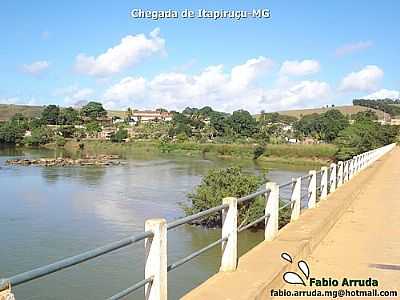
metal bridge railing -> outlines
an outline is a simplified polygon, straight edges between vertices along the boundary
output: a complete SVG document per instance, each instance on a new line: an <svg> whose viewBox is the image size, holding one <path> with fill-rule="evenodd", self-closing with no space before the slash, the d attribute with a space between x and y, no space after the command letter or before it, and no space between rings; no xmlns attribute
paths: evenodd
<svg viewBox="0 0 400 300"><path fill-rule="evenodd" d="M128 288L107 299L112 300L122 299L142 287L145 287L145 299L152 300L167 300L167 273L222 243L221 266L219 271L235 271L237 266L237 255L238 233L264 222L264 233L265 241L271 241L278 235L280 214L285 208L290 210L290 222L298 219L302 210L315 208L318 201L326 200L329 195L375 161L394 148L396 144L392 144L366 152L356 156L349 160L332 164L328 167L323 167L318 171L313 170L307 175L293 179L289 182L279 185L272 182L267 182L264 187L249 195L239 198L232 197L224 198L221 205L206 210L168 223L163 219L150 219L145 222L145 231L141 233L68 258L63 259L54 263L0 280L0 293L11 293L11 288L98 257L128 246L142 240L145 240L145 270L144 279ZM167 260L167 235L168 231L180 226L208 216L215 213L222 213L222 234L220 239L170 264ZM264 215L246 224L237 225L238 211L238 206L255 199L262 195L265 199L265 208ZM282 190L288 190L290 198L282 194Z"/></svg>

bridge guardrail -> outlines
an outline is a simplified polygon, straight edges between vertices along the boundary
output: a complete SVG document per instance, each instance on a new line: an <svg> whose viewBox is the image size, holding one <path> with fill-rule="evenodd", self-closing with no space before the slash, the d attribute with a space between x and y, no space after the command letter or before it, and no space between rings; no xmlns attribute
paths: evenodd
<svg viewBox="0 0 400 300"><path fill-rule="evenodd" d="M144 232L65 259L60 260L54 263L44 266L0 280L0 294L7 292L11 293L11 287L51 274L128 246L145 239L145 272L143 280L107 299L112 300L120 299L145 286L145 299L152 300L167 300L167 273L200 255L214 247L222 244L222 250L220 272L235 271L237 266L237 234L262 222L265 224L264 237L266 241L272 241L278 233L279 214L284 208L291 207L291 213L290 222L297 220L300 216L302 208L313 209L319 201L325 201L331 193L350 180L360 172L395 147L395 144L391 144L358 155L349 160L331 164L330 167L322 167L320 171L312 170L307 175L293 179L289 182L279 185L273 182L266 182L264 187L249 195L239 198L230 197L224 198L222 205L167 223L165 219L154 219L146 220ZM168 264L167 257L167 235L168 231L180 226L212 214L222 212L222 233L221 238L210 244L173 263ZM247 224L237 225L238 205L254 199L259 196L265 196L265 211L263 215ZM280 206L281 195L280 190L290 188L291 196L284 205ZM307 187L302 189L302 181L307 181Z"/></svg>

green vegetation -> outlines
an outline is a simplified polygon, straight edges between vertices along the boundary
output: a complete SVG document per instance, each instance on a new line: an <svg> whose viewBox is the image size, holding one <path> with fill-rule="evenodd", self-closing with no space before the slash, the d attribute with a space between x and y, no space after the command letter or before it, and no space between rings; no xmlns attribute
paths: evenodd
<svg viewBox="0 0 400 300"><path fill-rule="evenodd" d="M101 126L98 122L94 121L89 122L91 123L87 123L85 127L87 132L89 136L94 137L96 137L99 132L101 132Z"/></svg>
<svg viewBox="0 0 400 300"><path fill-rule="evenodd" d="M338 147L337 159L342 160L346 160L361 153L395 142L400 130L396 126L384 125L374 122L375 118L373 114L366 112L363 113L358 113L355 117L355 122L339 133L339 135L335 142Z"/></svg>
<svg viewBox="0 0 400 300"><path fill-rule="evenodd" d="M302 137L311 136L316 139L325 141L329 143L333 141L338 135L340 131L346 128L349 124L348 119L338 110L333 109L321 114L315 114L309 115L302 117L299 121L295 122L294 128Z"/></svg>
<svg viewBox="0 0 400 300"><path fill-rule="evenodd" d="M3 144L20 144L23 139L25 131L24 126L21 125L16 121L11 120L7 122L0 126L0 143Z"/></svg>
<svg viewBox="0 0 400 300"><path fill-rule="evenodd" d="M353 104L375 109L380 110L391 115L392 116L400 115L400 107L396 106L396 104L400 104L400 100L384 99L377 100L361 99L353 99Z"/></svg>
<svg viewBox="0 0 400 300"><path fill-rule="evenodd" d="M66 143L66 142L65 138L61 136L57 136L55 139L56 145L59 147L64 147Z"/></svg>
<svg viewBox="0 0 400 300"><path fill-rule="evenodd" d="M207 175L203 177L202 181L193 193L189 193L190 204L181 204L186 214L191 215L222 204L222 199L226 197L235 197L239 198L257 191L264 179L256 176L243 173L241 169L237 167L230 167L232 168L210 170ZM245 225L264 215L265 203L265 197L259 196L254 199L238 204L238 225ZM208 227L220 227L222 223L222 218L221 213L217 213L208 216L196 222L196 224ZM286 210L282 215L280 222L281 226L287 223L289 215ZM263 221L258 225L263 227Z"/></svg>
<svg viewBox="0 0 400 300"><path fill-rule="evenodd" d="M23 142L25 145L32 146L37 146L46 144L52 141L53 141L54 134L52 130L44 126L36 128L35 128L31 131L31 135L24 138Z"/></svg>
<svg viewBox="0 0 400 300"><path fill-rule="evenodd" d="M256 191L261 184L262 179L256 176L244 174L240 168L235 167L224 169L214 169L209 171L195 191L195 192L188 195L191 202L191 206L183 205L182 206L186 214L190 215L222 204L222 199L226 197L241 197ZM249 201L243 204L238 207L238 223L240 224L247 219L250 222L263 214L264 206L262 197L258 197L253 201ZM221 214L215 214L199 221L201 225L209 227L217 227L221 226Z"/></svg>
<svg viewBox="0 0 400 300"><path fill-rule="evenodd" d="M112 144L124 143L136 146L138 141L146 142L152 151L167 152L180 152L190 155L196 153L203 155L207 153L227 157L235 157L265 161L302 164L309 162L316 163L325 163L336 158L342 159L394 141L399 132L397 127L383 126L376 122L378 118L374 109L364 108L351 116L355 123L350 126L349 117L335 109L330 109L321 114L304 115L298 119L276 113L261 113L256 119L246 110L237 110L231 114L215 111L211 107L195 108L188 107L181 112L172 112L172 121L166 121L162 118L148 122L133 122L131 118L135 111L128 108L127 119L116 115L112 118L103 118L107 112L99 102L90 102L79 111L72 108L61 108L55 105L49 105L44 107L39 118L27 118L20 113L15 114L10 120L0 125L0 143L9 144L41 145L56 142L52 145L68 144L66 139L76 139L78 143L83 139L108 139L112 143L105 143L101 146L113 148ZM300 144L301 141L315 145Z"/></svg>
<svg viewBox="0 0 400 300"><path fill-rule="evenodd" d="M89 102L88 104L82 107L81 112L82 116L85 117L92 119L95 119L101 117L105 117L107 114L106 110L103 107L101 103L95 102Z"/></svg>
<svg viewBox="0 0 400 300"><path fill-rule="evenodd" d="M111 141L115 143L120 143L124 141L124 140L128 138L128 133L126 129L125 129L119 128L116 133L111 135Z"/></svg>

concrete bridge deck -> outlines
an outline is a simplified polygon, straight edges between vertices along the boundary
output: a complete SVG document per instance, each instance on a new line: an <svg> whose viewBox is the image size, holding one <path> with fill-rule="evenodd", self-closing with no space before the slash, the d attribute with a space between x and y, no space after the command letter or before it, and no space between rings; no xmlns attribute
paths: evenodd
<svg viewBox="0 0 400 300"><path fill-rule="evenodd" d="M370 177L364 184L361 192L332 229L316 248L307 260L311 270L311 277L322 278L335 278L339 279L345 277L354 279L373 278L377 279L379 283L378 290L390 290L397 289L399 293L396 299L400 299L400 149L397 147L390 153L378 161L373 168L376 172L370 172ZM289 284L283 287L289 290L300 289ZM276 299L286 299L281 297ZM288 299L296 299L292 297Z"/></svg>
<svg viewBox="0 0 400 300"><path fill-rule="evenodd" d="M228 300L261 299L271 299L271 289L304 290L315 289L298 285L284 285L281 274L290 270L300 273L296 264L299 259L307 260L311 273L311 277L362 279L374 278L379 281L378 289L396 289L400 291L400 148L396 148L363 171L352 180L341 187L325 201L320 202L317 208L306 210L298 220L289 224L282 229L275 240L271 242L263 242L239 259L238 267L235 272L227 273L220 272L183 297L183 299L224 299ZM294 264L289 264L280 258L281 252L287 252L293 256ZM276 299L296 299L294 298L276 297Z"/></svg>

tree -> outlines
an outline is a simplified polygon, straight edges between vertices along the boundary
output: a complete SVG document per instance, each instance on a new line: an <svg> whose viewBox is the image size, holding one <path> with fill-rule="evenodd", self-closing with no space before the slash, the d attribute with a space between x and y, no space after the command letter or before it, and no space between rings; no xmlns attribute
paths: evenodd
<svg viewBox="0 0 400 300"><path fill-rule="evenodd" d="M33 146L43 145L48 143L52 141L53 139L54 134L52 130L45 126L41 126L43 127L34 128L31 133L31 136L28 136L24 138L24 142L26 145Z"/></svg>
<svg viewBox="0 0 400 300"><path fill-rule="evenodd" d="M60 112L60 108L57 106L52 104L45 107L41 114L41 119L44 124L53 125L59 124L58 123L59 116Z"/></svg>
<svg viewBox="0 0 400 300"><path fill-rule="evenodd" d="M345 128L349 125L348 119L339 110L335 109L331 109L324 113L320 117L320 136L323 140L327 142L331 142L338 136L339 132Z"/></svg>
<svg viewBox="0 0 400 300"><path fill-rule="evenodd" d="M224 114L215 112L215 113L211 115L210 119L210 123L211 127L215 130L217 136L223 136L225 132L225 127L228 126L228 119L226 115Z"/></svg>
<svg viewBox="0 0 400 300"><path fill-rule="evenodd" d="M100 133L102 129L99 123L94 121L90 122L85 125L87 133L91 136L96 136L99 131Z"/></svg>
<svg viewBox="0 0 400 300"><path fill-rule="evenodd" d="M256 131L257 129L257 125L256 121L251 115L248 111L242 110L237 110L236 112L235 110L229 119L229 122L231 126L235 133L241 136L247 137L251 137Z"/></svg>
<svg viewBox="0 0 400 300"><path fill-rule="evenodd" d="M360 119L362 120L357 120L351 125L340 132L338 137L335 141L335 143L338 147L337 158L341 160L346 160L354 156L367 151L395 142L397 136L399 132L397 127L386 125L381 125L378 123L368 119Z"/></svg>
<svg viewBox="0 0 400 300"><path fill-rule="evenodd" d="M200 184L196 189L194 193L190 193L188 196L191 202L190 205L181 204L187 215L193 214L221 204L224 197L241 197L256 191L261 184L262 179L256 176L244 174L240 168L234 167L225 169L211 169L208 173L202 180ZM263 214L264 206L262 196L256 199L239 205L238 209L239 211L238 222L239 224L246 220L250 222ZM200 220L199 224L209 227L220 227L222 222L220 214L214 214Z"/></svg>
<svg viewBox="0 0 400 300"><path fill-rule="evenodd" d="M23 139L25 131L25 129L21 126L19 126L17 122L13 121L9 121L0 126L0 144L16 144L20 143Z"/></svg>
<svg viewBox="0 0 400 300"><path fill-rule="evenodd" d="M353 115L352 114L352 119L356 121L368 120L375 121L373 120L378 120L378 116L377 115L374 111L370 110L366 110L368 111L361 111Z"/></svg>
<svg viewBox="0 0 400 300"><path fill-rule="evenodd" d="M112 142L119 143L123 142L124 140L128 138L128 131L125 129L119 128L116 133L112 134L110 139Z"/></svg>
<svg viewBox="0 0 400 300"><path fill-rule="evenodd" d="M339 132L345 128L349 125L348 119L339 110L331 109L326 112L320 115L315 113L301 117L301 119L294 124L294 129L299 132L303 136L309 136L313 137L317 139L321 139L327 142L331 142L338 136Z"/></svg>
<svg viewBox="0 0 400 300"><path fill-rule="evenodd" d="M399 104L400 100L384 99L371 100L369 99L354 99L353 101L353 105L358 105L375 109L380 110L391 115L391 116L400 115L400 107L395 106L392 104Z"/></svg>
<svg viewBox="0 0 400 300"><path fill-rule="evenodd" d="M98 102L91 101L86 105L82 107L81 112L84 117L87 117L92 119L96 119L99 117L103 117L107 115L107 111L103 108L102 104Z"/></svg>
<svg viewBox="0 0 400 300"><path fill-rule="evenodd" d="M63 125L74 125L78 123L79 123L79 115L78 111L71 107L67 107L69 108L65 108L61 109L59 115L58 120L58 124Z"/></svg>

